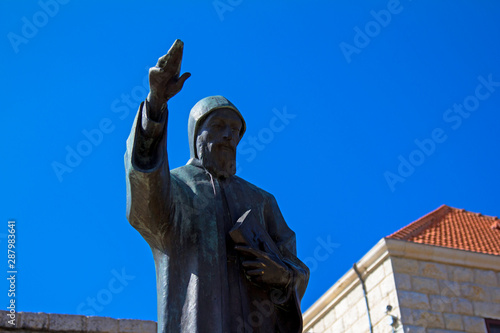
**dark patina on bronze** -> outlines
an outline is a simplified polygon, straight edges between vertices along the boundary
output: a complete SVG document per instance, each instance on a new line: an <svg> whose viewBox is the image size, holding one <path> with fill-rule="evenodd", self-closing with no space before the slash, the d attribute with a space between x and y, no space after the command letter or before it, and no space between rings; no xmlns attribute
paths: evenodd
<svg viewBox="0 0 500 333"><path fill-rule="evenodd" d="M127 217L132 226L137 229L152 249L156 268L158 312L158 332L223 333L246 332L302 332L302 321L300 302L308 282L309 270L296 256L295 234L287 225L272 195L235 175L236 169L236 148L246 129L245 120L237 108L223 96L212 96L201 100L192 109L189 118L188 129L191 158L185 166L170 170L167 153L168 100L179 92L190 74L186 73L180 76L183 43L177 39L167 54L149 72L150 92L146 100L140 106L128 141L125 159L127 178Z"/></svg>

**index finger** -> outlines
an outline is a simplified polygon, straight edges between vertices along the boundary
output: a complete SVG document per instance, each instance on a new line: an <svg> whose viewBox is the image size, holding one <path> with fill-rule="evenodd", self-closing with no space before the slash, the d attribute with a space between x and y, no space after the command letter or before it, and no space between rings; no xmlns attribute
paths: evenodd
<svg viewBox="0 0 500 333"><path fill-rule="evenodd" d="M161 68L166 71L170 71L177 76L180 74L181 64L183 53L183 42L177 38L167 53L158 59L156 66Z"/></svg>

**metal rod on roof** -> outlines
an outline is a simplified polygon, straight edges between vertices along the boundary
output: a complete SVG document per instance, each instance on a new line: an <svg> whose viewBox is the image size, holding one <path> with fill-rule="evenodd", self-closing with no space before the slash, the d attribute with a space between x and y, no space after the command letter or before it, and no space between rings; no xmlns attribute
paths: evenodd
<svg viewBox="0 0 500 333"><path fill-rule="evenodd" d="M369 305L367 295L365 284L357 267L357 265L355 262L353 265L353 268L357 275L361 283L361 284L363 291L365 301L367 310L367 314L369 323L370 332L373 333L373 328L371 318Z"/></svg>

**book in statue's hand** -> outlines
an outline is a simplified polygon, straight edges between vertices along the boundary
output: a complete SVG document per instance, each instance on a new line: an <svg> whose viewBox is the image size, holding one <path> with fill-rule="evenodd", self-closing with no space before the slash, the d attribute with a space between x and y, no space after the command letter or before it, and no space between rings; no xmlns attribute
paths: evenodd
<svg viewBox="0 0 500 333"><path fill-rule="evenodd" d="M253 249L259 250L270 254L274 254L282 260L283 258L277 246L268 233L254 217L250 209L245 212L237 221L229 233L234 242L238 245L247 246Z"/></svg>

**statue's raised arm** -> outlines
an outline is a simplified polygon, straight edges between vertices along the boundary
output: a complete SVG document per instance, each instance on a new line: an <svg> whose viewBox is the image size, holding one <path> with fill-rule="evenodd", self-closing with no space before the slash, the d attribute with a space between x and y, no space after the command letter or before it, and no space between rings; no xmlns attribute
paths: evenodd
<svg viewBox="0 0 500 333"><path fill-rule="evenodd" d="M179 77L183 51L183 44L181 40L176 40L166 55L160 57L155 67L150 68L149 72L150 90L147 100L140 105L131 133L127 142L127 151L125 157L125 161L127 177L127 217L132 226L134 226L149 243L159 248L163 247L162 241L165 231L164 223L169 220L170 186L170 174L166 147L168 114L167 101L181 90L186 79L190 77L190 73L185 73Z"/></svg>

